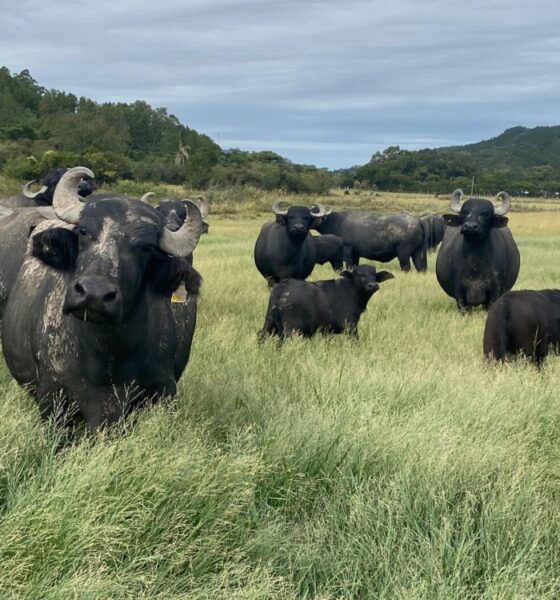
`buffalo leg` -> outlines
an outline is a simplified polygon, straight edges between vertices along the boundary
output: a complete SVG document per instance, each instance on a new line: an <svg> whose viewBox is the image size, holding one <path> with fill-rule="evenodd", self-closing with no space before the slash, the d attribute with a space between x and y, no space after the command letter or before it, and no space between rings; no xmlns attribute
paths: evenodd
<svg viewBox="0 0 560 600"><path fill-rule="evenodd" d="M347 269L351 269L354 265L354 248L349 244L344 244L344 248L342 254L343 259Z"/></svg>
<svg viewBox="0 0 560 600"><path fill-rule="evenodd" d="M415 250L412 256L412 259L417 272L425 272L427 269L427 257L426 248L422 245Z"/></svg>
<svg viewBox="0 0 560 600"><path fill-rule="evenodd" d="M407 253L407 255L399 255L398 258L401 270L405 272L409 272L411 269L410 257Z"/></svg>
<svg viewBox="0 0 560 600"><path fill-rule="evenodd" d="M105 427L109 427L114 424L125 415L126 411L127 402L117 396L114 390L110 389L103 389L92 392L92 395L80 403L80 411L84 418L89 432L93 434Z"/></svg>
<svg viewBox="0 0 560 600"><path fill-rule="evenodd" d="M343 268L343 263L342 259L337 258L330 261L331 267L332 267L334 271L338 272L342 270Z"/></svg>

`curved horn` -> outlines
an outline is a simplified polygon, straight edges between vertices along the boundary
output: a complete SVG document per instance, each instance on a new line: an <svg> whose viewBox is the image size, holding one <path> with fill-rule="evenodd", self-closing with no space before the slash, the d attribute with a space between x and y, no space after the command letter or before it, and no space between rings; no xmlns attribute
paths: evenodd
<svg viewBox="0 0 560 600"><path fill-rule="evenodd" d="M22 192L25 197L30 199L34 199L41 194L45 193L48 189L48 186L43 185L39 191L35 193L31 191L31 186L36 180L31 180L24 184L22 188Z"/></svg>
<svg viewBox="0 0 560 600"><path fill-rule="evenodd" d="M187 210L187 217L180 229L173 232L164 226L162 236L159 243L161 250L173 256L182 257L190 255L196 246L202 233L202 218L200 210L196 203L191 200L183 200Z"/></svg>
<svg viewBox="0 0 560 600"><path fill-rule="evenodd" d="M505 215L511 208L511 197L506 191L502 191L497 194L496 198L500 198L502 202L501 206L494 210L495 214L501 216Z"/></svg>
<svg viewBox="0 0 560 600"><path fill-rule="evenodd" d="M204 196L201 195L197 197L196 202L199 208L201 213L202 219L204 219L208 216L209 210L209 203L208 199Z"/></svg>
<svg viewBox="0 0 560 600"><path fill-rule="evenodd" d="M70 169L64 173L55 189L53 199L53 207L58 218L69 223L78 223L83 205L80 201L78 193L78 188L80 181L83 177L88 177L93 179L95 176L91 170L85 167L79 166Z"/></svg>
<svg viewBox="0 0 560 600"><path fill-rule="evenodd" d="M281 203L285 203L287 201L281 200L277 200L279 201L274 202L272 206L272 211L277 215L282 216L286 216L288 211L287 209L285 210L280 209L280 205Z"/></svg>
<svg viewBox="0 0 560 600"><path fill-rule="evenodd" d="M310 211L314 217L319 218L324 217L328 215L332 212L332 208L319 203L311 205Z"/></svg>
<svg viewBox="0 0 560 600"><path fill-rule="evenodd" d="M142 196L140 200L143 202L150 204L150 198L154 197L157 195L153 192L147 192Z"/></svg>
<svg viewBox="0 0 560 600"><path fill-rule="evenodd" d="M464 195L462 190L460 189L456 189L453 193L451 199L451 209L454 211L458 213L461 211L461 207L463 198Z"/></svg>

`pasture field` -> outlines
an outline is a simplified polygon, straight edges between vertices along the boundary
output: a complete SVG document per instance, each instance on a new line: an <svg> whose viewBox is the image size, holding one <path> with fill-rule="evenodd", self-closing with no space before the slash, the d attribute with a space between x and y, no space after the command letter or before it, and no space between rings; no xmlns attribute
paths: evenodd
<svg viewBox="0 0 560 600"><path fill-rule="evenodd" d="M395 261L386 266L397 278L382 284L359 323L359 341L340 336L290 339L280 351L272 341L257 347L257 333L263 323L269 293L252 260L253 245L272 196L253 199L244 207L216 195L209 236L204 236L195 253L195 264L204 278L191 360L181 381L179 397L136 415L117 430L92 439L82 436L57 453L59 431L41 424L35 405L12 380L3 363L0 367L0 598L258 599L435 598L559 598L560 590L560 358L549 356L541 372L523 361L488 368L482 361L483 310L462 316L438 285L434 275L435 255L430 253L428 274L401 274ZM560 203L523 201L509 220L521 252L521 272L515 289L560 287ZM385 201L380 208L447 211L449 199L381 194L374 198L365 196L324 198L325 203L364 205ZM326 265L315 270L310 279L332 278L332 270Z"/></svg>

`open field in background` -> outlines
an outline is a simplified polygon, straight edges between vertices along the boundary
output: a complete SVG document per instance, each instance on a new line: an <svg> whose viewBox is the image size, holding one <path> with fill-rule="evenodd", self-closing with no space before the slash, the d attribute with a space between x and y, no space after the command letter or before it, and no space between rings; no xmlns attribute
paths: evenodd
<svg viewBox="0 0 560 600"><path fill-rule="evenodd" d="M341 189L334 189L327 195L288 194L280 191L268 192L247 186L225 189L198 190L176 185L156 184L121 180L112 185L99 188L103 192L110 190L135 197L139 197L150 190L157 194L154 203L168 197L185 198L205 194L210 200L212 214L230 217L262 218L262 214L269 214L272 203L278 200L285 200L294 204L310 205L316 202L321 202L340 210L347 208L364 208L383 213L408 212L415 214L450 212L450 195L440 196L419 193L372 191L351 189L347 195ZM513 197L512 212L560 211L560 198L523 198ZM21 193L21 182L8 179L0 174L0 197ZM462 190L467 194L469 190Z"/></svg>
<svg viewBox="0 0 560 600"><path fill-rule="evenodd" d="M327 195L298 195L279 192L265 192L249 187L242 187L223 190L214 189L202 192L177 186L154 186L146 183L138 184L124 181L116 184L115 189L123 193L139 196L148 191L157 192L157 201L167 196L178 197L192 197L203 192L210 199L212 214L233 217L248 217L261 218L262 213L270 213L271 204L277 200L285 200L293 204L311 205L315 202L321 202L340 210L347 208L363 208L383 213L408 212L415 214L450 212L450 195L437 197L430 194L422 194L391 192L378 192L359 190L349 190L349 195L338 189L333 190ZM527 198L513 198L512 212L527 212L560 210L560 199Z"/></svg>
<svg viewBox="0 0 560 600"><path fill-rule="evenodd" d="M550 357L541 372L522 362L489 368L482 363L483 311L461 316L435 281L433 253L427 274L401 274L395 261L386 266L397 278L383 284L359 324L359 342L340 336L290 340L279 352L273 342L257 348L256 335L264 320L268 291L252 262L253 243L274 195L262 195L237 211L221 208L209 216L210 232L195 251L195 265L205 277L192 355L176 398L130 420L112 438L82 439L56 454L56 430L42 427L33 403L15 385L2 364L0 375L0 598L274 598L559 598L560 589L560 358ZM560 211L512 213L511 224L523 261L516 289L560 287ZM380 193L371 201L374 208L448 211L448 199ZM371 199L338 195L322 199L339 206ZM329 267L320 267L310 279L333 277ZM533 207L560 209L560 204L536 202ZM225 199L224 208L240 205Z"/></svg>

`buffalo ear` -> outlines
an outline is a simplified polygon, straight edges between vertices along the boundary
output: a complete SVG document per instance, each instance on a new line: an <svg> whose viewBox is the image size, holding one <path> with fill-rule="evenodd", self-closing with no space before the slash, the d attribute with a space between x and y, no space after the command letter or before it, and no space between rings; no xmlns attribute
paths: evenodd
<svg viewBox="0 0 560 600"><path fill-rule="evenodd" d="M509 220L507 217L499 215L494 215L493 220L492 227L497 228L502 228L506 226L507 226Z"/></svg>
<svg viewBox="0 0 560 600"><path fill-rule="evenodd" d="M200 275L192 266L187 258L183 257L173 257L158 253L152 256L149 267L150 274L154 289L158 293L169 297L183 282L188 293L195 296L198 295L202 279Z"/></svg>
<svg viewBox="0 0 560 600"><path fill-rule="evenodd" d="M386 271L381 271L376 273L376 278L377 282L381 283L382 282L390 279L394 279L394 275L390 272Z"/></svg>
<svg viewBox="0 0 560 600"><path fill-rule="evenodd" d="M354 276L352 272L347 270L340 272L340 276L350 280L354 280Z"/></svg>
<svg viewBox="0 0 560 600"><path fill-rule="evenodd" d="M59 227L44 230L32 236L32 255L51 267L62 270L68 270L73 267L78 253L78 237L74 232L68 229Z"/></svg>
<svg viewBox="0 0 560 600"><path fill-rule="evenodd" d="M460 215L456 214L443 214L442 217L445 224L446 225L452 227L457 227L461 225L461 219Z"/></svg>
<svg viewBox="0 0 560 600"><path fill-rule="evenodd" d="M310 226L310 228L316 229L320 227L325 219L325 217L314 217L312 223Z"/></svg>

